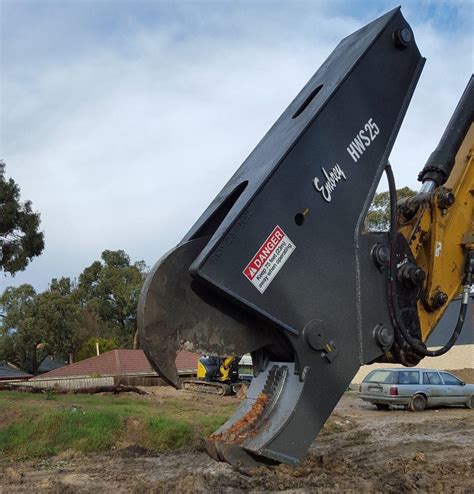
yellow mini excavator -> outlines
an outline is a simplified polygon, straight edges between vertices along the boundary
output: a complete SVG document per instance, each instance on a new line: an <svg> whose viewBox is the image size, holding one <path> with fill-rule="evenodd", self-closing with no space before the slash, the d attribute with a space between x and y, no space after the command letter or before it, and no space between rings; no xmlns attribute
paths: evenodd
<svg viewBox="0 0 474 494"><path fill-rule="evenodd" d="M175 365L175 353L182 348L206 355L242 355L251 352L255 376L240 409L206 441L206 449L213 458L236 465L255 465L274 462L299 463L361 365L379 361L414 366L424 357L442 355L455 344L466 317L473 317L469 302L474 266L474 173L473 169L474 135L473 118L474 82L472 77L439 143L420 173L421 191L410 199L399 202L389 156L424 64L410 27L397 7L344 39L299 93L175 249L164 255L150 272L141 293L138 315L140 337L145 352L155 370L174 387L181 387ZM384 171L388 178L391 212L389 232L369 232L364 226L367 212ZM458 318L450 338L442 348L430 351L425 344L452 299L462 293Z"/></svg>
<svg viewBox="0 0 474 494"><path fill-rule="evenodd" d="M201 392L220 395L228 395L235 394L241 386L238 367L240 357L233 356L223 357L206 355L199 357L197 371L197 379L184 379L181 384L184 389L191 391Z"/></svg>

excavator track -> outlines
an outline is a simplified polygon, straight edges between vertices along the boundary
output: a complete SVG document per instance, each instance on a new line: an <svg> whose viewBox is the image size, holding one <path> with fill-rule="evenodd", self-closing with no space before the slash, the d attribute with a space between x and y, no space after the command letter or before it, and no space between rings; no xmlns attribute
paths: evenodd
<svg viewBox="0 0 474 494"><path fill-rule="evenodd" d="M196 380L184 380L182 384L182 388L188 391L204 393L224 396L231 395L233 392L232 387L229 385L224 383L212 382Z"/></svg>

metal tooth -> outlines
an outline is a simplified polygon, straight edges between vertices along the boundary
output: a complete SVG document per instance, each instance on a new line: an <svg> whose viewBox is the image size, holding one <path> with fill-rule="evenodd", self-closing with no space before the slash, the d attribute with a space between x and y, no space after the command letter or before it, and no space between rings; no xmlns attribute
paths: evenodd
<svg viewBox="0 0 474 494"><path fill-rule="evenodd" d="M238 444L226 443L217 443L216 447L218 454L218 460L226 462L232 465L238 469L242 469L245 474L245 470L250 468L252 469L261 467L263 465L274 465L276 463L270 459L249 453Z"/></svg>
<svg viewBox="0 0 474 494"><path fill-rule="evenodd" d="M221 461L225 461L237 467L255 467L268 460L261 458L257 459L253 454L245 449L242 445L246 439L257 436L259 428L266 420L272 412L280 396L288 375L288 367L283 365L282 366L274 365L269 371L264 385L253 405L250 409L241 419L219 434L211 435L205 442L206 448L210 456Z"/></svg>
<svg viewBox="0 0 474 494"><path fill-rule="evenodd" d="M255 435L258 431L258 429L263 420L269 416L280 396L288 373L288 368L285 366L278 366L274 365L270 370L262 390L249 411L238 421L226 430L219 434L211 437L217 442L223 442L242 443L250 434Z"/></svg>
<svg viewBox="0 0 474 494"><path fill-rule="evenodd" d="M270 372L263 390L264 394L265 392L269 398L264 410L264 413L261 418L262 420L268 416L278 401L283 389L288 373L288 368L285 366L277 367L279 366L273 366Z"/></svg>

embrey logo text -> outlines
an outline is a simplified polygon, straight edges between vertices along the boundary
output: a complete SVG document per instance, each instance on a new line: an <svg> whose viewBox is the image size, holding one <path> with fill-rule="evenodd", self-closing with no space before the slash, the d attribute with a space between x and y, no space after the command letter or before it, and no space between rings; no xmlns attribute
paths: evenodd
<svg viewBox="0 0 474 494"><path fill-rule="evenodd" d="M321 193L325 201L331 202L332 198L332 193L336 189L338 182L342 179L346 180L346 176L343 171L339 164L335 164L329 173L328 173L324 167L321 168L322 172L326 179L325 183L322 185L320 185L320 181L316 176L312 182L316 190Z"/></svg>

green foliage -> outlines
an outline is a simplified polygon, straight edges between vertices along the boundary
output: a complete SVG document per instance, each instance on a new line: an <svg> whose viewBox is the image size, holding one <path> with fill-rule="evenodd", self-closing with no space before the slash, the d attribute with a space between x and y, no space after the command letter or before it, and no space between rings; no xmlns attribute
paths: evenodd
<svg viewBox="0 0 474 494"><path fill-rule="evenodd" d="M390 203L389 191L376 194L367 214L367 226L369 231L388 231L390 224L390 210L389 201ZM408 187L405 187L397 190L397 195L399 200L411 197L417 193Z"/></svg>
<svg viewBox="0 0 474 494"><path fill-rule="evenodd" d="M145 274L145 266L142 261L131 265L129 256L122 250L115 251L105 250L101 256L101 261L95 261L80 274L77 297L87 312L95 315L102 324L102 336L116 337L122 345L131 346L136 332L136 314L139 296Z"/></svg>
<svg viewBox="0 0 474 494"><path fill-rule="evenodd" d="M54 400L56 396L53 390L52 389L48 389L46 392L46 399L49 400Z"/></svg>
<svg viewBox="0 0 474 494"><path fill-rule="evenodd" d="M212 415L198 416L196 420L200 427L201 433L205 438L214 432L228 420L229 415L222 415L216 414L218 415Z"/></svg>
<svg viewBox="0 0 474 494"><path fill-rule="evenodd" d="M45 348L50 355L61 360L67 360L70 354L75 354L82 344L84 338L81 330L82 326L82 311L80 307L74 299L71 293L65 294L58 289L50 289L38 295L36 300L37 306L36 324L42 335L45 342ZM64 277L62 282L66 283L70 280Z"/></svg>
<svg viewBox="0 0 474 494"><path fill-rule="evenodd" d="M210 404L204 401L186 399L174 400L164 397L158 401L137 397L105 395L61 395L41 394L22 393L11 391L0 391L0 456L10 458L28 458L49 456L68 449L80 451L102 451L124 443L143 447L155 451L163 451L181 448L194 449L196 438L213 432L232 415L237 405L224 401ZM7 422L2 423L1 417L10 417Z"/></svg>
<svg viewBox="0 0 474 494"><path fill-rule="evenodd" d="M37 294L31 285L22 285L16 288L12 287L7 288L0 298L0 308L4 315L0 320L0 360L6 360L15 364L25 371L37 375L39 367L46 356L50 355L60 360L67 360L69 355L75 353L83 343L84 338L82 328L82 310L75 300L71 290L64 291L64 287L72 285L68 278L62 278L41 294Z"/></svg>
<svg viewBox="0 0 474 494"><path fill-rule="evenodd" d="M43 339L43 333L37 323L38 310L37 305L37 294L31 285L23 284L16 288L8 287L0 297L0 308L4 316L0 321L0 360L8 360L27 372L36 374L41 363L47 355L45 351L41 346Z"/></svg>
<svg viewBox="0 0 474 494"><path fill-rule="evenodd" d="M20 457L33 457L53 455L67 449L73 449L77 451L88 452L103 450L109 448L113 443L115 431L120 427L120 417L112 412L96 411L84 411L74 408L73 409L43 413L33 421L27 420L15 423L0 430L0 453L8 455L13 453Z"/></svg>
<svg viewBox="0 0 474 494"><path fill-rule="evenodd" d="M0 297L0 334L0 360L10 361L28 373L37 374L42 361L48 355L59 360L66 361L71 357L82 359L95 355L95 341L99 341L101 353L123 346L131 348L136 332L136 314L139 294L144 280L146 266L142 261L132 264L128 255L123 250L113 251L107 250L102 253L102 261L97 261L85 269L80 276L78 284L65 277L52 279L49 289L38 295L31 285L22 285L16 288L8 287Z"/></svg>
<svg viewBox="0 0 474 494"><path fill-rule="evenodd" d="M94 356L97 354L96 349L96 342L99 346L99 350L101 354L115 349L119 348L119 341L115 338L108 338L92 337L87 340L82 346L76 356L76 361L80 361Z"/></svg>
<svg viewBox="0 0 474 494"><path fill-rule="evenodd" d="M182 448L187 443L191 442L193 437L193 432L189 422L171 417L161 416L157 416L155 417L151 417L148 422L148 445L150 449L160 451L173 448L174 449Z"/></svg>
<svg viewBox="0 0 474 494"><path fill-rule="evenodd" d="M57 292L64 296L71 295L73 291L74 287L72 281L67 277L61 277L60 279L54 278L51 281L49 288L50 292Z"/></svg>
<svg viewBox="0 0 474 494"><path fill-rule="evenodd" d="M0 269L13 275L17 272L25 269L32 258L41 254L44 248L44 233L40 231L40 215L32 211L32 205L31 201L20 202L20 189L13 179L6 180L4 173L4 162L0 169Z"/></svg>

